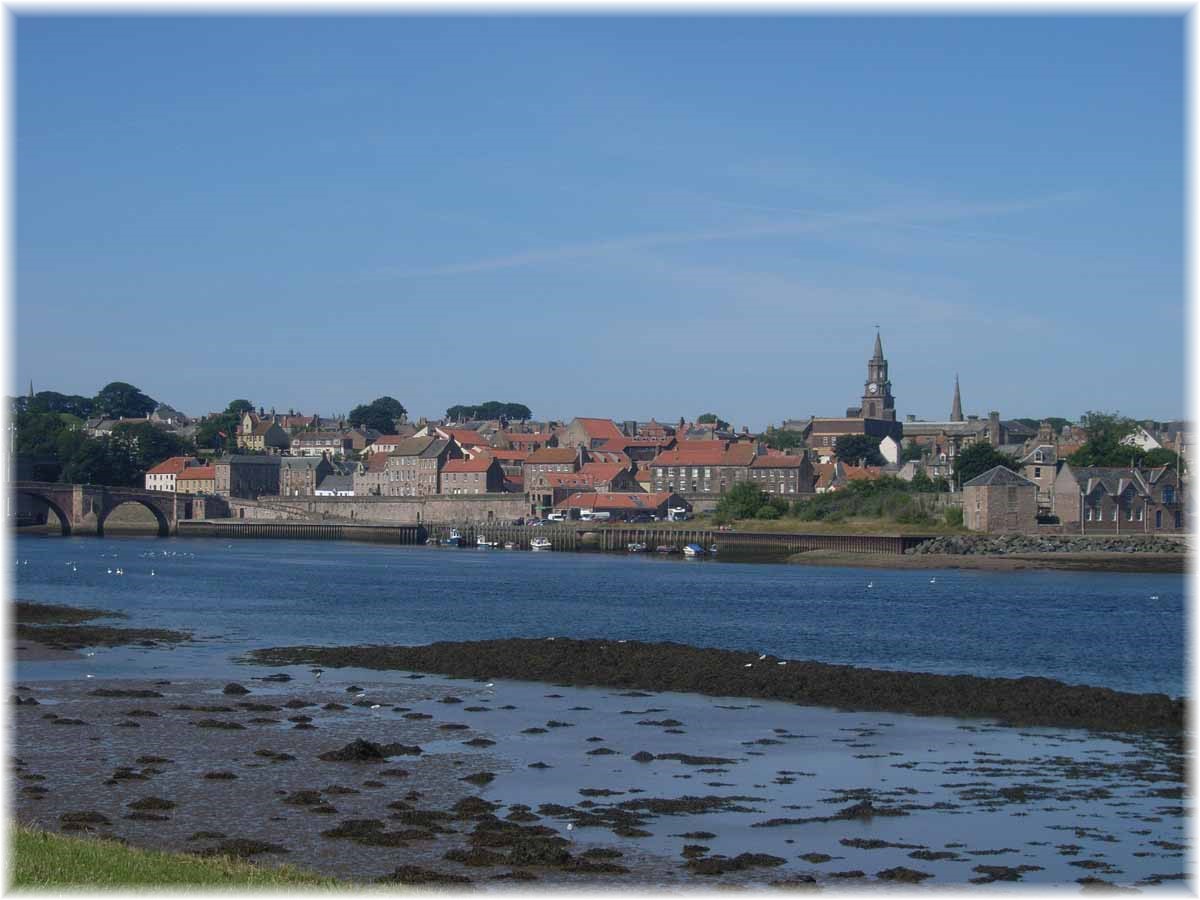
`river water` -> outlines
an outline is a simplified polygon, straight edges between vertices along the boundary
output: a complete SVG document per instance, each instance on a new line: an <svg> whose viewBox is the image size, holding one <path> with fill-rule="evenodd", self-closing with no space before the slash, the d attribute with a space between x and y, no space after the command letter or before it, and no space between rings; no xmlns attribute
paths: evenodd
<svg viewBox="0 0 1200 900"><path fill-rule="evenodd" d="M487 885L510 865L468 866L455 862L471 822L393 850L336 839L327 831L336 822L372 820L391 828L400 795L423 810L446 811L465 793L558 831L578 855L588 847L615 854L628 873L593 878L534 866L544 887L754 885L810 876L827 885L879 886L900 870L945 886L1008 876L1039 885L1071 884L1083 877L1143 886L1176 884L1185 874L1191 804L1184 794L1181 746L1171 738L1008 726L977 720L821 709L780 702L511 681L475 682L414 673L254 666L236 662L248 649L301 644L412 643L516 636L664 640L863 666L989 676L1037 675L1131 691L1185 693L1184 576L1061 572L889 571L610 555L461 550L325 542L21 536L13 543L16 598L124 611L129 627L191 630L196 639L171 648L114 647L67 659L17 662L17 685L39 705L17 705L11 718L16 819L53 830L84 810L108 818L98 831L141 846L193 851L207 849L198 833L265 840L289 854L254 857L366 882L413 864ZM416 753L373 764L324 761L321 755L355 738L420 746ZM643 800L652 804L719 801L720 808L654 811L630 834L595 824L595 815ZM767 864L718 877L694 873L683 857L701 841L703 854L770 854ZM149 794L175 804L170 815L130 816L131 804ZM880 813L848 820L836 814L866 796ZM297 790L321 795L321 807L295 805L288 796ZM249 686L248 704L222 692L230 679ZM151 689L137 701L103 694L127 688ZM286 752L287 762L265 761L262 748ZM493 779L476 788L467 773Z"/></svg>
<svg viewBox="0 0 1200 900"><path fill-rule="evenodd" d="M202 641L170 653L167 674L219 676L233 657L250 648L299 644L426 643L434 641L546 636L671 641L842 664L927 672L1009 677L1034 675L1134 692L1186 693L1184 575L1042 571L884 570L667 559L646 555L540 553L278 540L224 542L197 538L74 538L21 536L14 543L17 598L126 611L134 626L192 630ZM107 664L92 662L96 675L143 675L125 654L111 654ZM22 678L59 677L72 667L30 663Z"/></svg>

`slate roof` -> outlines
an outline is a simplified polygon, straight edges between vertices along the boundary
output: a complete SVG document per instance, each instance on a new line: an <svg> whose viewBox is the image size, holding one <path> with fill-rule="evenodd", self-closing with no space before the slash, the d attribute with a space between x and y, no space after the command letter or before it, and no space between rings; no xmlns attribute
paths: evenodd
<svg viewBox="0 0 1200 900"><path fill-rule="evenodd" d="M341 475L331 474L324 477L317 487L317 491L353 491L353 478L349 475Z"/></svg>
<svg viewBox="0 0 1200 900"><path fill-rule="evenodd" d="M1009 486L1019 486L1028 485L1036 488L1036 484L1011 470L998 465L965 483L962 487Z"/></svg>

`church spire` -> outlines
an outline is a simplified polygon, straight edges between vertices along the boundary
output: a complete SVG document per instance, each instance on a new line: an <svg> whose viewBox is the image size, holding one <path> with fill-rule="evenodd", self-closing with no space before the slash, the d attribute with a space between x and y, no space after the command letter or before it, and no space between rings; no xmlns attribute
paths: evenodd
<svg viewBox="0 0 1200 900"><path fill-rule="evenodd" d="M879 326L876 326L877 330L874 347L873 361L882 361L884 357L883 356L880 333L879 332Z"/></svg>
<svg viewBox="0 0 1200 900"><path fill-rule="evenodd" d="M958 375L956 372L954 394L950 419L951 422L960 422L964 421L961 400Z"/></svg>

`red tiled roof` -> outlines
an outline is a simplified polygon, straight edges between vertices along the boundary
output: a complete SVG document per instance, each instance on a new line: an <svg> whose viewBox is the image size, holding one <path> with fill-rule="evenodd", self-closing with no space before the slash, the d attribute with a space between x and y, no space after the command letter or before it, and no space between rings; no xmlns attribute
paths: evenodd
<svg viewBox="0 0 1200 900"><path fill-rule="evenodd" d="M751 464L751 468L798 468L802 466L803 462L803 458L798 456L789 456L781 454L772 454L774 455L757 456Z"/></svg>
<svg viewBox="0 0 1200 900"><path fill-rule="evenodd" d="M590 462L583 465L580 470L580 474L585 474L592 477L594 481L602 483L611 481L623 471L627 471L627 467L616 463Z"/></svg>
<svg viewBox="0 0 1200 900"><path fill-rule="evenodd" d="M815 486L818 488L828 488L831 484L834 477L836 467L836 463L817 463L813 467L817 477Z"/></svg>
<svg viewBox="0 0 1200 900"><path fill-rule="evenodd" d="M581 473L548 472L544 475L547 485L551 487L592 487L596 480L594 476Z"/></svg>
<svg viewBox="0 0 1200 900"><path fill-rule="evenodd" d="M631 460L624 452L618 451L596 449L588 451L594 462L609 464L619 464L625 468L629 467Z"/></svg>
<svg viewBox="0 0 1200 900"><path fill-rule="evenodd" d="M469 446L487 446L489 442L476 431L469 429L450 428L440 427L437 430L454 438L460 445Z"/></svg>
<svg viewBox="0 0 1200 900"><path fill-rule="evenodd" d="M522 462L526 460L530 454L530 451L493 448L488 448L480 455L490 456L504 462Z"/></svg>
<svg viewBox="0 0 1200 900"><path fill-rule="evenodd" d="M215 479L215 466L210 465L208 466L195 466L189 467L178 474L177 481L192 480L211 480Z"/></svg>
<svg viewBox="0 0 1200 900"><path fill-rule="evenodd" d="M701 466L750 466L755 458L755 447L750 444L739 444L725 449L722 441L705 441L703 442L681 442L675 449L661 452L651 463L655 466L673 466L678 465ZM688 444L704 444L702 449L689 448Z"/></svg>
<svg viewBox="0 0 1200 900"><path fill-rule="evenodd" d="M609 493L574 493L556 505L559 509L574 507L590 509L652 510L662 504L672 495L668 492L649 493L635 492Z"/></svg>
<svg viewBox="0 0 1200 900"><path fill-rule="evenodd" d="M458 459L448 460L443 467L443 473L477 473L486 472L495 461L489 456L484 453L474 459Z"/></svg>
<svg viewBox="0 0 1200 900"><path fill-rule="evenodd" d="M574 462L578 456L576 450L569 448L552 448L544 447L535 451L525 460L525 464L531 465L540 464L557 464Z"/></svg>
<svg viewBox="0 0 1200 900"><path fill-rule="evenodd" d="M383 453L376 453L371 455L367 461L366 468L366 472L381 472L385 470L388 459L388 455Z"/></svg>
<svg viewBox="0 0 1200 900"><path fill-rule="evenodd" d="M408 436L396 435L381 435L373 440L373 445L393 445L399 443L400 441L408 439Z"/></svg>
<svg viewBox="0 0 1200 900"><path fill-rule="evenodd" d="M577 421L582 425L584 431L590 439L620 439L625 436L611 419L577 417Z"/></svg>
<svg viewBox="0 0 1200 900"><path fill-rule="evenodd" d="M858 467L846 464L843 464L843 472L847 480L873 480L881 477L881 467L869 466Z"/></svg>
<svg viewBox="0 0 1200 900"><path fill-rule="evenodd" d="M181 457L173 457L163 461L148 470L146 474L155 475L173 474L177 475L191 464L197 461L191 457L179 456Z"/></svg>
<svg viewBox="0 0 1200 900"><path fill-rule="evenodd" d="M662 447L674 441L674 437L650 438L631 438L622 436L621 438L613 438L608 440L596 449L611 451L623 451L630 447Z"/></svg>

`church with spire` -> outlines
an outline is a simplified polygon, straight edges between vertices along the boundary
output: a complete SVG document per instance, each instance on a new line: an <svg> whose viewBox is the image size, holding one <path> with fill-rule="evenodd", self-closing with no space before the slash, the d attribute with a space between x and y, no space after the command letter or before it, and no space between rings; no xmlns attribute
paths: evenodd
<svg viewBox="0 0 1200 900"><path fill-rule="evenodd" d="M896 422L895 399L891 391L892 386L888 376L888 363L883 354L881 337L877 325L873 354L867 364L867 377L860 406L847 409L847 418L875 419L891 422Z"/></svg>

